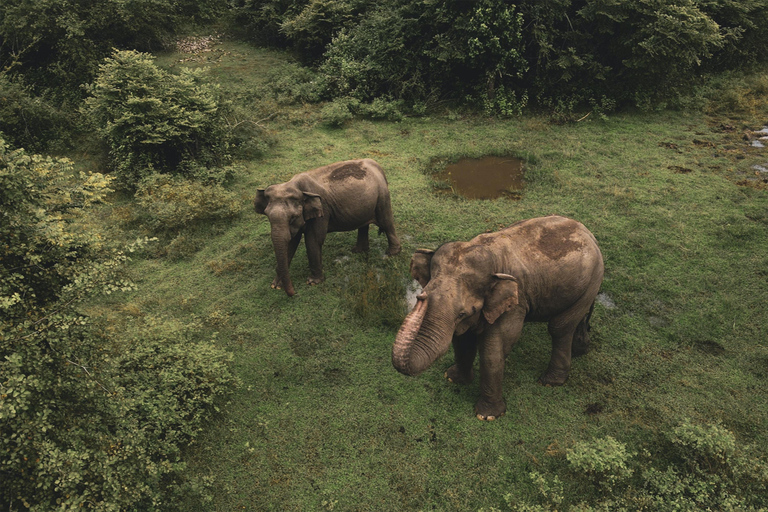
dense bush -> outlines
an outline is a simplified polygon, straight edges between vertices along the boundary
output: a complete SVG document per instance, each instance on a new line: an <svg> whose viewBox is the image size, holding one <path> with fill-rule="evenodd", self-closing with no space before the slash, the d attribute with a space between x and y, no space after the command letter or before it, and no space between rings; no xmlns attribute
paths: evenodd
<svg viewBox="0 0 768 512"><path fill-rule="evenodd" d="M657 446L641 450L641 454L629 453L624 444L610 437L576 443L567 453L570 472L566 475L547 477L537 472L530 475L542 498L542 504L519 503L513 494L504 496L511 508L520 512L551 510L549 506L561 510L647 510L651 511L682 510L762 510L768 491L768 463L752 457L749 447L740 444L731 432L719 425L698 425L686 419L662 435ZM578 497L578 502L566 503L565 495ZM570 492L565 491L570 484Z"/></svg>
<svg viewBox="0 0 768 512"><path fill-rule="evenodd" d="M44 97L35 95L29 86L25 85L20 78L10 78L7 73L0 73L0 133L4 134L6 140L16 147L23 147L29 150L42 150L50 148L55 142L61 144L65 142L74 125L73 120Z"/></svg>
<svg viewBox="0 0 768 512"><path fill-rule="evenodd" d="M159 50L168 39L188 23L210 20L221 13L225 5L224 0L103 0L96 2L84 0L4 0L0 9L0 68L26 77L26 81L38 88L55 88L69 96L79 96L77 85L91 81L102 59L110 54L113 48L148 50Z"/></svg>
<svg viewBox="0 0 768 512"><path fill-rule="evenodd" d="M342 28L329 45L320 68L328 92L334 96L345 95L368 101L380 96L390 96L397 99L418 100L433 96L473 94L492 98L499 86L511 87L527 66L520 56L521 18L514 6L499 0L485 0L478 2L413 2L390 0L370 9L358 24Z"/></svg>
<svg viewBox="0 0 768 512"><path fill-rule="evenodd" d="M687 92L703 72L720 71L767 59L759 41L768 28L768 0L737 1L665 0L643 0L638 2L551 0L545 2L525 0L511 4L497 0L470 2L386 0L380 3L361 0L249 0L234 4L233 11L245 25L271 28L262 32L259 41L293 47L306 62L316 62L326 94L333 98L351 96L365 102L377 97L423 101L447 98L465 100L491 114L514 115L529 103L555 110L565 118L576 108L588 107L601 113L623 103L651 107Z"/></svg>
<svg viewBox="0 0 768 512"><path fill-rule="evenodd" d="M157 173L176 174L190 176L222 163L228 158L229 138L225 129L224 110L216 87L205 81L200 70L183 69L179 75L172 74L156 66L151 55L133 51L117 51L102 64L96 80L88 86L90 96L86 101L84 111L93 127L108 145L115 174L123 185L134 187L140 180Z"/></svg>
<svg viewBox="0 0 768 512"><path fill-rule="evenodd" d="M120 278L120 269L127 258L124 252L105 246L102 236L86 223L88 211L109 192L109 179L99 174L76 174L70 161L47 158L12 149L0 138L0 252L0 457L0 508L4 510L172 510L168 495L182 486L180 450L198 432L206 416L215 408L215 399L235 383L227 365L228 357L209 341L194 338L200 327L150 329L126 346L119 346L78 310L83 301L98 294L130 289L133 285Z"/></svg>
<svg viewBox="0 0 768 512"><path fill-rule="evenodd" d="M140 184L136 194L137 204L142 223L156 232L174 230L185 227L202 220L229 218L238 215L243 207L239 197L218 185L208 185L192 180L176 177L158 175L146 179Z"/></svg>

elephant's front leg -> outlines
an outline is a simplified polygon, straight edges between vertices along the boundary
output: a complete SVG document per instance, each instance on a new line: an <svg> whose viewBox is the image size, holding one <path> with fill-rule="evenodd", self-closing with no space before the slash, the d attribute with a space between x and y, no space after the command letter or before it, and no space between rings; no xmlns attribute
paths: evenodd
<svg viewBox="0 0 768 512"><path fill-rule="evenodd" d="M477 337L474 332L469 331L462 335L454 337L452 342L454 351L455 364L446 371L445 376L449 381L459 384L467 384L472 382L474 378L474 374L473 367L477 352Z"/></svg>
<svg viewBox="0 0 768 512"><path fill-rule="evenodd" d="M475 410L478 419L492 421L506 413L506 405L503 395L502 388L505 364L504 349L500 336L487 336L480 344L479 350L480 356L480 397L476 403Z"/></svg>
<svg viewBox="0 0 768 512"><path fill-rule="evenodd" d="M308 222L305 237L305 241L310 270L310 276L307 281L307 284L314 285L321 283L325 280L323 269L322 254L322 249L327 231L327 223L313 221L310 226Z"/></svg>
<svg viewBox="0 0 768 512"><path fill-rule="evenodd" d="M506 358L520 337L524 323L525 313L524 309L515 309L505 314L485 331L478 343L480 358L480 391L481 395L475 406L475 412L478 419L492 421L505 413L506 405L503 395L503 381Z"/></svg>
<svg viewBox="0 0 768 512"><path fill-rule="evenodd" d="M300 231L289 241L287 249L287 255L288 267L290 267L291 262L295 254L300 243L303 232ZM276 271L277 275L273 281L271 285L271 289L282 289L282 285L281 280L279 275L279 271Z"/></svg>

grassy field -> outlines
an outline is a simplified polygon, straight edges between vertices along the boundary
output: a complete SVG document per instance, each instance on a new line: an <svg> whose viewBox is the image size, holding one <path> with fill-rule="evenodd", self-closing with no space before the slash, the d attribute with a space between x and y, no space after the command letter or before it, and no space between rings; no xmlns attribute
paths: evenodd
<svg viewBox="0 0 768 512"><path fill-rule="evenodd" d="M627 445L637 464L664 459L662 436L682 422L723 425L755 458L768 459L768 315L768 193L752 165L766 165L768 153L741 140L744 128L762 128L768 117L722 117L680 113L620 114L558 126L536 116L498 121L449 111L396 122L356 120L339 129L325 128L317 105L286 105L266 93L274 71L290 67L284 56L228 42L184 65L204 66L249 119L259 120L272 144L261 156L241 162L234 187L246 205L239 219L192 228L182 234L194 250L179 258L135 257L129 271L139 290L104 303L101 313L114 318L117 333L154 325L196 324L200 334L232 352L241 386L188 453L190 473L207 485L206 499L188 506L213 511L254 510L506 510L547 501L529 473L564 482L563 508L601 497L599 485L586 490L565 456L577 443L609 436ZM575 361L569 381L561 388L544 388L535 382L549 360L550 341L544 324L529 324L509 358L504 386L509 412L496 422L479 422L472 413L479 382L460 388L442 378L453 357L450 353L417 379L395 372L389 359L396 330L404 315L409 260L414 249L472 237L530 217L557 213L581 221L597 236L605 259L604 300L596 306L592 322L593 350ZM336 161L363 157L375 158L387 172L397 228L405 249L397 257L385 259L386 238L374 235L369 255L351 254L355 233L329 234L323 251L327 281L316 288L305 285L308 269L303 243L291 265L297 296L269 289L275 267L267 217L257 215L250 205L256 188L289 179L295 173ZM520 199L470 201L436 190L431 173L441 161L486 154L519 156L526 160L526 185ZM185 55L162 55L161 64L176 68Z"/></svg>

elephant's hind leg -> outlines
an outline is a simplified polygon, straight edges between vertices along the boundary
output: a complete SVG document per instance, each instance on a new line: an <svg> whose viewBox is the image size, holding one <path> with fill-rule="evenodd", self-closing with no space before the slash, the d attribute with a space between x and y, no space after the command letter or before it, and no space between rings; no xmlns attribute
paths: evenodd
<svg viewBox="0 0 768 512"><path fill-rule="evenodd" d="M571 365L572 354L574 350L574 342L578 336L578 344L577 351L585 348L584 342L587 338L589 317L594 303L594 297L586 294L569 309L549 321L548 330L552 340L552 353L548 368L538 381L543 385L556 386L564 384L567 380Z"/></svg>
<svg viewBox="0 0 768 512"><path fill-rule="evenodd" d="M394 218L388 191L379 201L376 210L376 223L379 227L386 235L388 239L388 248L386 252L387 256L393 256L397 254L401 251L401 245L395 231L394 222Z"/></svg>
<svg viewBox="0 0 768 512"><path fill-rule="evenodd" d="M589 346L590 340L589 334L590 328L590 320L594 307L594 301L588 313L581 321L578 325L574 334L573 339L571 352L573 357L577 357L585 354L589 351L590 345Z"/></svg>
<svg viewBox="0 0 768 512"><path fill-rule="evenodd" d="M365 225L358 229L356 245L353 247L352 252L355 253L361 253L369 251L369 225Z"/></svg>

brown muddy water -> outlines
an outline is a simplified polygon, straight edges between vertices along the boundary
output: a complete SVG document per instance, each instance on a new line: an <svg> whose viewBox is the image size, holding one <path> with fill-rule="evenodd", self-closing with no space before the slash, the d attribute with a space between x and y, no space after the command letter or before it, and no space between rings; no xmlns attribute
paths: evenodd
<svg viewBox="0 0 768 512"><path fill-rule="evenodd" d="M463 158L445 168L437 177L448 183L455 194L471 199L493 199L504 196L518 199L524 186L523 173L523 160L519 158L488 156L481 158Z"/></svg>

